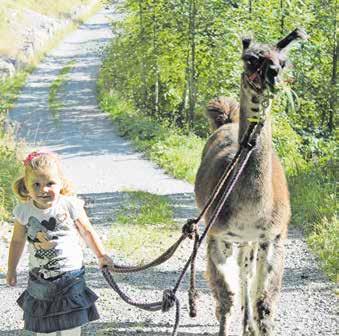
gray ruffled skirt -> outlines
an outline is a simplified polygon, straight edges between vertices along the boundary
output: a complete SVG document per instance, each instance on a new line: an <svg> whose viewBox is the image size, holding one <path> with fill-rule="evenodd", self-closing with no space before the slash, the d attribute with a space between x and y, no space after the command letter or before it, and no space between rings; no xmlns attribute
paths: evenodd
<svg viewBox="0 0 339 336"><path fill-rule="evenodd" d="M66 272L60 277L53 280L45 279L33 273L30 273L27 288L17 300L18 305L24 310L24 329L34 332L47 333L74 328L95 320L99 319L99 315L95 306L95 302L98 298L96 294L86 286L84 278L84 268L74 271Z"/></svg>

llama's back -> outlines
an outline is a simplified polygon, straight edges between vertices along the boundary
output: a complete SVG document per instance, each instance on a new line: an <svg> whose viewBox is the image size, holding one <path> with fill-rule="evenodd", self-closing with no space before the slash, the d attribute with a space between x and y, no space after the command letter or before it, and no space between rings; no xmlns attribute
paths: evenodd
<svg viewBox="0 0 339 336"><path fill-rule="evenodd" d="M195 184L196 201L199 208L203 207L225 169L239 148L238 141L239 119L239 104L231 98L219 97L210 101L207 107L206 114L209 119L214 132L209 138L203 150L201 164L197 173Z"/></svg>
<svg viewBox="0 0 339 336"><path fill-rule="evenodd" d="M234 99L226 97L218 97L212 100L207 104L206 114L210 121L213 131L225 124L239 122L239 104Z"/></svg>

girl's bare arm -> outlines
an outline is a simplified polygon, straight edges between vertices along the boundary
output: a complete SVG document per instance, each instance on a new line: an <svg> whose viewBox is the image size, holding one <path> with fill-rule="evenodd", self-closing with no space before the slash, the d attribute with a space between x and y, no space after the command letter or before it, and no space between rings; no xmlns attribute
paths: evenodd
<svg viewBox="0 0 339 336"><path fill-rule="evenodd" d="M7 275L6 279L8 285L15 286L17 281L16 274L16 269L22 254L26 241L26 227L17 221L14 222L14 228L11 241L9 250L8 265Z"/></svg>
<svg viewBox="0 0 339 336"><path fill-rule="evenodd" d="M81 215L75 222L81 236L84 240L89 248L91 249L98 259L100 268L106 265L112 265L113 263L111 259L106 254L105 249L101 241L89 220L84 210Z"/></svg>

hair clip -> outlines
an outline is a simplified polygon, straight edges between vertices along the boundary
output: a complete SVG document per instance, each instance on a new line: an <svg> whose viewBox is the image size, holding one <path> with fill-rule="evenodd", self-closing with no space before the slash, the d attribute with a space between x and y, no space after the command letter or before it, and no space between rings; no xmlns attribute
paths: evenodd
<svg viewBox="0 0 339 336"><path fill-rule="evenodd" d="M43 153L44 155L44 153L36 151L34 151L27 155L27 156L24 161L23 159L24 166L28 166L33 159L38 157L42 155Z"/></svg>

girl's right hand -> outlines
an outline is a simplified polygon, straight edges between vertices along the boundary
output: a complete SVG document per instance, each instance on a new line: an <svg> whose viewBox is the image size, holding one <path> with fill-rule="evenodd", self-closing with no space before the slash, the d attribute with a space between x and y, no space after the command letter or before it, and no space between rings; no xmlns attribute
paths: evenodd
<svg viewBox="0 0 339 336"><path fill-rule="evenodd" d="M6 279L7 284L10 286L15 286L17 283L17 276L16 271L12 272L7 272Z"/></svg>

